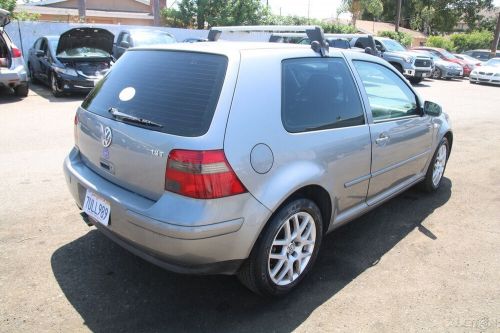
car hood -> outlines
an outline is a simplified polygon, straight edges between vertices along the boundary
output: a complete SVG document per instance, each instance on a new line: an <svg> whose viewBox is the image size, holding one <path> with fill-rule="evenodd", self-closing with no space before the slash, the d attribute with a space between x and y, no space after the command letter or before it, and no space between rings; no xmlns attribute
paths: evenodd
<svg viewBox="0 0 500 333"><path fill-rule="evenodd" d="M480 67L476 67L475 70L478 71L492 73L490 72L496 73L500 73L500 67L490 66L478 66Z"/></svg>
<svg viewBox="0 0 500 333"><path fill-rule="evenodd" d="M56 50L56 54L59 54L67 50L84 47L99 49L111 54L113 49L114 35L106 29L96 28L73 28L61 34Z"/></svg>
<svg viewBox="0 0 500 333"><path fill-rule="evenodd" d="M0 8L0 28L2 28L7 25L10 21L10 16L9 18L10 13L9 12L5 10Z"/></svg>

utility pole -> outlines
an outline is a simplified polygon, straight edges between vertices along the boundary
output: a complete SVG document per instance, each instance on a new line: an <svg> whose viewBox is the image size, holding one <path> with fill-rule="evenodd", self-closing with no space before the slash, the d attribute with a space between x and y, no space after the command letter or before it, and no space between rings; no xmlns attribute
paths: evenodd
<svg viewBox="0 0 500 333"><path fill-rule="evenodd" d="M154 19L154 24L155 26L159 26L160 24L160 7L159 0L152 0L152 12Z"/></svg>
<svg viewBox="0 0 500 333"><path fill-rule="evenodd" d="M81 22L85 22L86 20L86 0L78 0L78 9L79 21Z"/></svg>
<svg viewBox="0 0 500 333"><path fill-rule="evenodd" d="M402 0L397 0L397 10L395 26L395 31L398 32L399 32L400 21L401 13Z"/></svg>
<svg viewBox="0 0 500 333"><path fill-rule="evenodd" d="M310 0L308 0L308 7L307 14L308 20L308 24L310 24Z"/></svg>
<svg viewBox="0 0 500 333"><path fill-rule="evenodd" d="M496 57L496 53L500 37L500 11L498 14L496 27L493 41L491 47L490 59Z"/></svg>

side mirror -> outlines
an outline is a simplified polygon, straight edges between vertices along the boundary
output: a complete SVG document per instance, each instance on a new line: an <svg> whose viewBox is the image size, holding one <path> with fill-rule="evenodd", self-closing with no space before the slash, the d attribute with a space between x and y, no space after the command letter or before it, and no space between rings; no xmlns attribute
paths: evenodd
<svg viewBox="0 0 500 333"><path fill-rule="evenodd" d="M45 54L43 50L36 50L35 54L37 58L38 57L43 57Z"/></svg>
<svg viewBox="0 0 500 333"><path fill-rule="evenodd" d="M424 113L431 116L435 116L436 117L441 115L442 113L442 109L440 105L436 103L428 101L425 101L424 104Z"/></svg>
<svg viewBox="0 0 500 333"><path fill-rule="evenodd" d="M129 42L125 41L121 41L119 45L121 45L119 46L126 49L130 48L130 46Z"/></svg>

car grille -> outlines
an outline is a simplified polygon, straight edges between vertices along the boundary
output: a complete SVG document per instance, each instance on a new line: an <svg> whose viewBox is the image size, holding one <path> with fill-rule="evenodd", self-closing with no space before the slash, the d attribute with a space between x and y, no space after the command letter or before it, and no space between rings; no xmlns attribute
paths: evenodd
<svg viewBox="0 0 500 333"><path fill-rule="evenodd" d="M493 75L492 71L491 73L482 72L479 72L479 74L484 75Z"/></svg>
<svg viewBox="0 0 500 333"><path fill-rule="evenodd" d="M431 66L431 62L430 60L422 59L416 59L415 62L415 66L418 67L429 67Z"/></svg>

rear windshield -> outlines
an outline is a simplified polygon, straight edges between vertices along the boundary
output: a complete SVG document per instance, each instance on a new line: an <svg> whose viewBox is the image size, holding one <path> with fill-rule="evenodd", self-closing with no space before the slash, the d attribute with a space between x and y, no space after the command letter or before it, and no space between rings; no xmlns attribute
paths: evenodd
<svg viewBox="0 0 500 333"><path fill-rule="evenodd" d="M127 51L82 103L82 108L108 118L113 118L109 111L112 107L121 113L153 122L161 126L150 126L141 123L124 121L134 126L144 127L153 130L175 135L191 137L201 136L208 131L213 117L225 76L228 61L225 56L200 53L151 50ZM119 121L124 118L115 118Z"/></svg>

